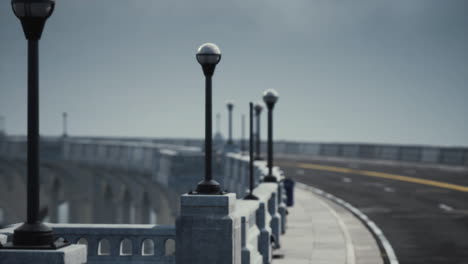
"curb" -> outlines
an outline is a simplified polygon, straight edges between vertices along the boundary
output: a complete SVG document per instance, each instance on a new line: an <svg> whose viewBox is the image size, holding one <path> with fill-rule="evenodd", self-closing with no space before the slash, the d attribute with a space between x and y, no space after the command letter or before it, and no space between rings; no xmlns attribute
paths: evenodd
<svg viewBox="0 0 468 264"><path fill-rule="evenodd" d="M320 189L306 185L300 182L296 182L296 186L301 189L310 191L327 199L332 201L348 210L360 220L370 231L376 240L380 250L381 250L381 254L385 264L400 264L391 245L382 231L378 226L363 213L358 209L347 202L335 196Z"/></svg>

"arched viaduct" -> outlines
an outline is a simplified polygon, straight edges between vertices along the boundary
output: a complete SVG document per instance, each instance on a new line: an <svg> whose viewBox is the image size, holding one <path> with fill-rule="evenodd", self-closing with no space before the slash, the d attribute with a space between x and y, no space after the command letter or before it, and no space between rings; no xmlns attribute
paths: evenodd
<svg viewBox="0 0 468 264"><path fill-rule="evenodd" d="M41 163L40 171L41 175L41 215L45 221L60 223L127 223L134 224L138 223L145 224L155 223L162 224L172 223L177 213L177 194L151 179L151 176L146 173L128 170L124 171L95 165L89 165L69 161L55 162L50 161ZM24 221L26 212L26 162L22 159L1 157L0 162L0 219L0 224L8 224Z"/></svg>

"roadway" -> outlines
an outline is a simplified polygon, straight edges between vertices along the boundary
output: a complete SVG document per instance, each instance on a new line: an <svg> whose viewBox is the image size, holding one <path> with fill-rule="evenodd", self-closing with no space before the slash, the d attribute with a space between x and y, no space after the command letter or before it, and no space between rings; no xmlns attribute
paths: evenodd
<svg viewBox="0 0 468 264"><path fill-rule="evenodd" d="M280 166L285 172L286 176L303 183L323 190L343 199L359 209L380 227L393 247L400 263L423 264L468 264L468 167L452 167L421 164L400 163L396 162L298 156L288 156L284 155L276 158L276 165Z"/></svg>

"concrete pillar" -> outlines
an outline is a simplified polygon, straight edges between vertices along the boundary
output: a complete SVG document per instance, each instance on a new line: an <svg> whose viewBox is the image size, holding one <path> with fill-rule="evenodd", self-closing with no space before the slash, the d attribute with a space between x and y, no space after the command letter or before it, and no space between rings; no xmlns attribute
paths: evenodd
<svg viewBox="0 0 468 264"><path fill-rule="evenodd" d="M181 204L180 215L176 221L176 264L217 264L221 263L226 264L241 264L241 222L238 216L234 214L236 199L234 192L224 195L193 195L185 194L181 196Z"/></svg>
<svg viewBox="0 0 468 264"><path fill-rule="evenodd" d="M32 263L37 264L82 264L86 263L87 259L87 251L85 245L70 245L60 249L54 250L37 250L15 249L0 249L0 263L17 264L28 264Z"/></svg>

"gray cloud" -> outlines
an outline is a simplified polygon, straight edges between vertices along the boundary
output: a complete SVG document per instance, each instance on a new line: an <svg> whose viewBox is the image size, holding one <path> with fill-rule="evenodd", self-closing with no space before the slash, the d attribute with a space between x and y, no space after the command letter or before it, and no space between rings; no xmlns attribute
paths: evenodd
<svg viewBox="0 0 468 264"><path fill-rule="evenodd" d="M232 97L237 103L235 111L239 123L241 112L246 112L248 101L258 99L265 88L276 88L281 96L277 110L276 137L317 141L345 141L468 145L467 100L468 67L467 2L463 0L440 1L436 0L369 0L355 1L333 0L259 0L255 1L185 0L62 0L57 2L57 9L47 24L41 46L41 132L60 134L60 112L70 112L70 132L78 134L202 137L203 133L203 82L200 68L193 57L198 44L208 41L217 42L224 53L215 76L214 107L218 112L225 113L224 101ZM7 116L8 131L25 134L25 43L18 20L12 15L7 2L0 2L0 17L0 114Z"/></svg>

